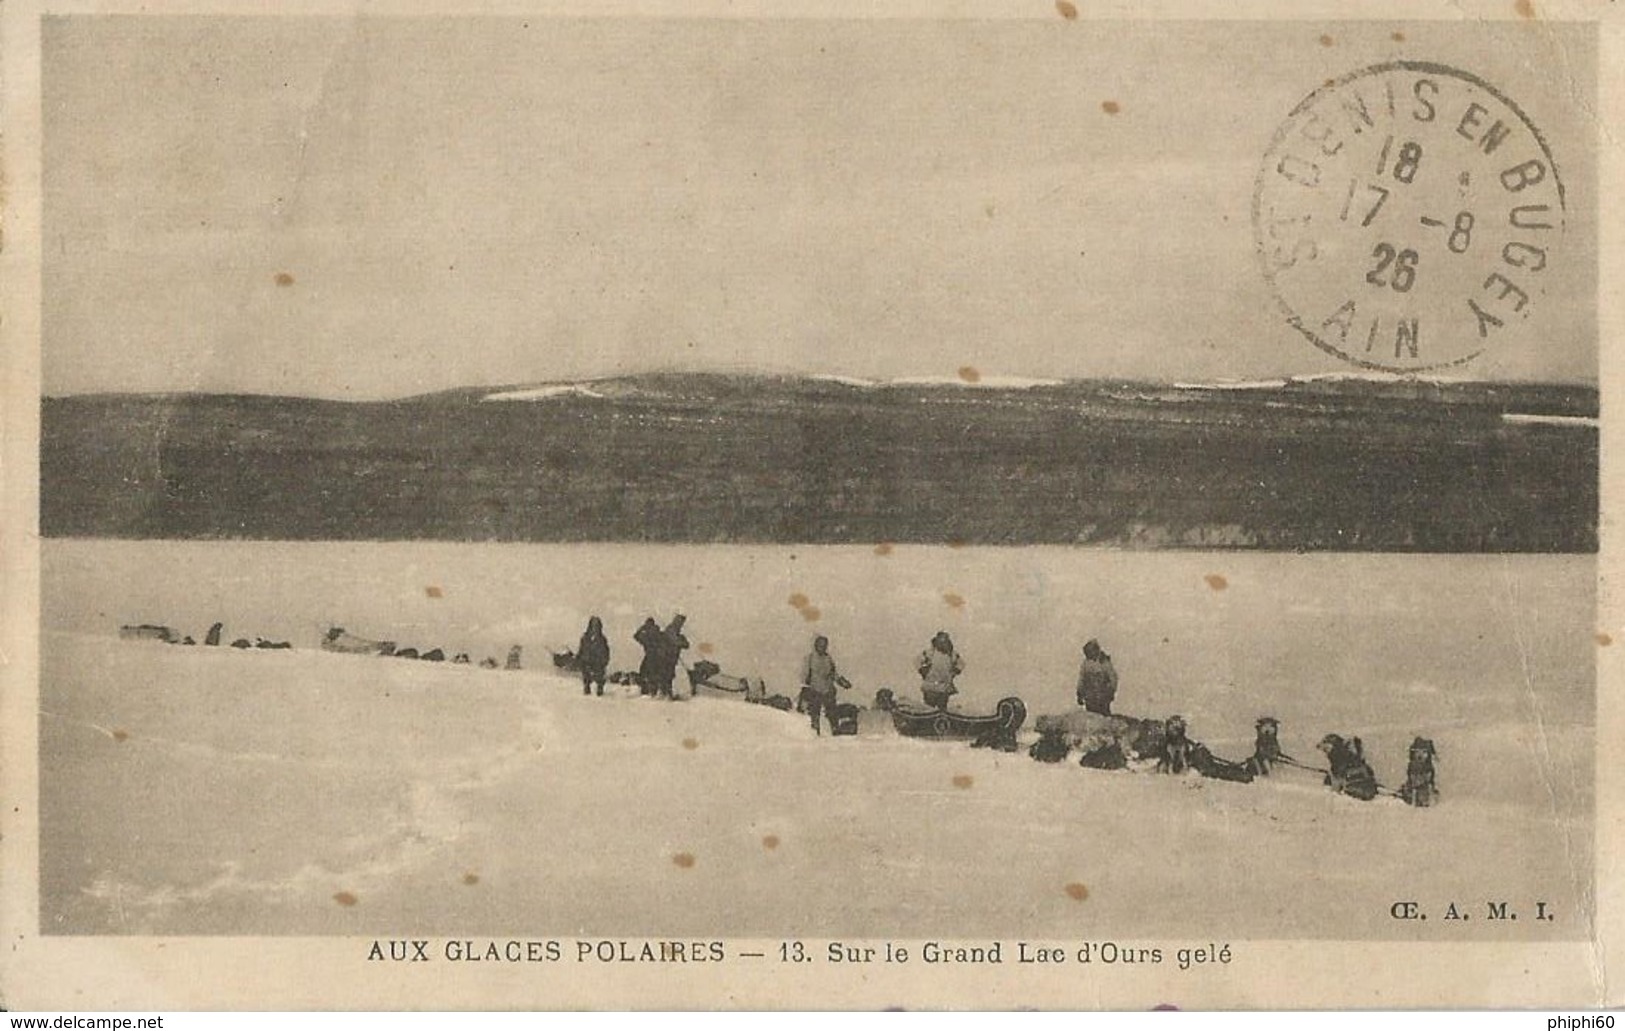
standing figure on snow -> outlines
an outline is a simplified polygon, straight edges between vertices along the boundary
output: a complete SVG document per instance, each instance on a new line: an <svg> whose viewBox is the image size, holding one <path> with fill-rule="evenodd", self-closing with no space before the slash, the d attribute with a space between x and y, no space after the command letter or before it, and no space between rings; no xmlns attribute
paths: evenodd
<svg viewBox="0 0 1625 1031"><path fill-rule="evenodd" d="M634 635L634 639L642 648L644 653L637 676L641 696L654 696L657 692L662 664L664 634L656 621L650 616L640 626Z"/></svg>
<svg viewBox="0 0 1625 1031"><path fill-rule="evenodd" d="M916 668L922 679L922 694L926 704L938 709L946 709L951 696L958 692L954 680L964 669L963 661L955 651L951 638L946 631L939 631L917 661Z"/></svg>
<svg viewBox="0 0 1625 1031"><path fill-rule="evenodd" d="M591 695L596 685L596 695L602 697L611 655L610 645L603 631L600 618L592 615L589 619L586 629L579 642L576 657L582 677L584 695Z"/></svg>
<svg viewBox="0 0 1625 1031"><path fill-rule="evenodd" d="M1091 713L1109 716L1118 685L1118 677L1109 655L1103 651L1097 640L1091 639L1083 647L1084 658L1079 673L1077 685L1077 702Z"/></svg>
<svg viewBox="0 0 1625 1031"><path fill-rule="evenodd" d="M661 633L660 646L658 650L659 660L656 695L675 701L674 686L677 670L681 662L681 653L689 647L689 643L682 631L686 618L683 614L677 614Z"/></svg>
<svg viewBox="0 0 1625 1031"><path fill-rule="evenodd" d="M812 728L821 736L821 714L828 720L833 734L836 730L835 711L838 687L850 689L851 685L837 670L833 659L828 652L829 640L826 636L820 635L814 638L813 648L804 661L801 674L801 697L810 716Z"/></svg>
<svg viewBox="0 0 1625 1031"><path fill-rule="evenodd" d="M1363 757L1363 744L1357 736L1346 740L1337 734L1327 734L1317 746L1328 758L1330 767L1323 782L1335 791L1362 800L1373 800L1378 792L1378 785L1373 770Z"/></svg>

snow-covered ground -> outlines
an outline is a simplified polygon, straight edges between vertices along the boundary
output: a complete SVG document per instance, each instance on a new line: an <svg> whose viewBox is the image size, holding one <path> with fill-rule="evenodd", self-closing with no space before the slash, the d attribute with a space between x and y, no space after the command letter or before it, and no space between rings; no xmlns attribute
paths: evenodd
<svg viewBox="0 0 1625 1031"><path fill-rule="evenodd" d="M606 395L594 389L590 383L559 383L534 387L494 392L483 396L481 400L486 402L501 401L519 401L542 400L565 396L575 396L591 398L602 398Z"/></svg>
<svg viewBox="0 0 1625 1031"><path fill-rule="evenodd" d="M1581 937L1591 878L1593 570L1590 558L1125 554L1057 549L672 548L45 541L41 699L42 920L47 931L74 933L441 933L1114 937L1198 935L1221 926L1230 937ZM643 614L688 613L690 638L726 667L788 691L811 634L823 631L864 698L882 684L909 691L908 665L934 629L949 629L968 659L963 708L988 710L1001 694L1021 694L1033 715L1069 707L1077 644L1098 635L1123 673L1119 709L1152 716L1178 711L1219 754L1245 754L1256 714L1281 717L1286 748L1306 758L1322 732L1360 733L1384 782L1397 783L1412 734L1439 742L1444 805L1426 810L1333 797L1300 771L1251 785L1096 771L874 732L852 739L815 739L800 717L720 698L666 704L627 696L588 699L546 663L543 645L567 646L589 613L603 615L621 666L635 666L629 635ZM528 669L517 672L319 653L315 642L330 623L410 645L501 656L511 642L525 644ZM233 636L290 638L295 651L245 651L117 641L118 623L165 622L197 637L217 618ZM1397 925L1388 907L1416 899L1434 918ZM1501 899L1523 915L1516 925L1483 920L1484 903ZM1439 920L1448 902L1471 907L1473 922L1454 927ZM1560 915L1552 924L1532 920L1537 899Z"/></svg>
<svg viewBox="0 0 1625 1031"><path fill-rule="evenodd" d="M1524 424L1539 424L1555 426L1600 428L1600 419L1596 417L1532 414L1520 413L1503 413L1502 418L1505 422Z"/></svg>

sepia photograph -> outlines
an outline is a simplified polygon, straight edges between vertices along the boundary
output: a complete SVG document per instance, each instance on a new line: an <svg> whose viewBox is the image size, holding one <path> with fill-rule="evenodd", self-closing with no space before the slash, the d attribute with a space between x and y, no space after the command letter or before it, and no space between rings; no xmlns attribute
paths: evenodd
<svg viewBox="0 0 1625 1031"><path fill-rule="evenodd" d="M283 955L325 1009L381 1005L345 980L413 959L594 972L590 988L456 983L447 1008L1109 1006L1607 1005L1608 833L1602 691L1609 646L1603 435L1607 173L1610 28L1519 1L1489 15L1313 19L1271 3L1246 18L1143 17L1050 0L995 12L567 9L145 13L92 5L7 12L7 109L38 121L6 125L8 188L36 205L5 224L6 302L33 310L6 370L9 537L31 574L8 578L8 801L7 922L31 959L0 960L6 1005L51 1003L40 968L75 986L103 948L132 980L103 999L234 1007L229 980L179 989L179 957ZM1342 951L1400 971L1391 992L1338 975ZM1326 956L1281 996L1263 957ZM976 998L909 987L918 968L986 986ZM1431 991L1418 963L1475 968Z"/></svg>

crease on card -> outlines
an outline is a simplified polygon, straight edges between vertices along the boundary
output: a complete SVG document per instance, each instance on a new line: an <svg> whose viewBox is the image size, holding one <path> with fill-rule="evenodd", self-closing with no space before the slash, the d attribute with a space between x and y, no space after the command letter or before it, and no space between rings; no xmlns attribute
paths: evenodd
<svg viewBox="0 0 1625 1031"><path fill-rule="evenodd" d="M331 46L323 63L312 99L300 109L297 130L297 156L293 163L292 177L284 192L290 201L279 211L273 209L273 216L279 215L285 220L288 214L301 205L303 186L307 180L308 156L312 124L320 120L323 111L327 109L334 76L341 66L353 61L364 64L365 51L356 47L362 28L363 11L358 6L344 21L347 32ZM153 434L152 461L161 475L161 454L168 437L173 419L171 409L162 410ZM260 288L245 280L236 304L235 317L239 323L246 323L250 304ZM189 371L191 392L205 392L204 379L214 357L211 349L210 362L197 362Z"/></svg>
<svg viewBox="0 0 1625 1031"><path fill-rule="evenodd" d="M1531 665L1528 643L1523 632L1523 623L1519 616L1516 582L1507 557L1502 555L1501 564L1510 634L1517 651L1527 704L1536 730L1540 755L1537 764L1541 781L1548 794L1553 830L1561 839L1573 896L1582 902L1582 917L1585 921L1589 946L1587 954L1593 983L1599 992L1599 1002L1607 999L1607 968L1604 947L1597 933L1595 879L1589 884L1582 878L1574 853L1572 838L1560 812L1554 783L1552 750ZM1600 814L1593 810L1593 835L1601 833ZM1594 870L1594 878L1600 878L1602 872Z"/></svg>
<svg viewBox="0 0 1625 1031"><path fill-rule="evenodd" d="M1562 46L1549 20L1542 18L1536 11L1525 18L1534 22L1553 44L1563 63L1561 78L1565 98L1583 113L1594 130L1611 144L1618 144L1619 140L1615 136L1606 120L1600 118L1592 93L1583 88L1576 80L1566 47ZM1482 24L1493 21L1466 9L1461 0L1446 0L1446 5L1460 14L1464 20L1469 20ZM1531 68L1525 60L1522 67L1542 78L1538 69Z"/></svg>

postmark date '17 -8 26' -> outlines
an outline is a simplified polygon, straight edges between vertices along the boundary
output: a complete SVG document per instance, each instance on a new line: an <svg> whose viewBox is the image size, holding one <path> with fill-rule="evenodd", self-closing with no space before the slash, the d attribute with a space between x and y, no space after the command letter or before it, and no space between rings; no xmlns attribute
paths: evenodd
<svg viewBox="0 0 1625 1031"><path fill-rule="evenodd" d="M1565 193L1555 162L1537 127L1515 103L1483 80L1460 70L1424 62L1396 62L1363 70L1329 82L1301 102L1277 132L1256 181L1253 216L1259 258L1287 321L1316 346L1362 367L1410 374L1464 364L1492 349L1529 339L1565 225Z"/></svg>

